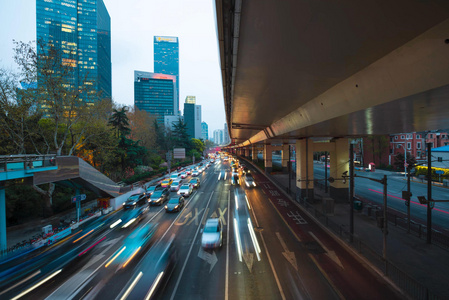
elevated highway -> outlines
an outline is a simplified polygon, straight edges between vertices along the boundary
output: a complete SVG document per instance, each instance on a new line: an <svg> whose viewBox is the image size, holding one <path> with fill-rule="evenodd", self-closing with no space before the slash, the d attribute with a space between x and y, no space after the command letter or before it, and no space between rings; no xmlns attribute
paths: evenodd
<svg viewBox="0 0 449 300"><path fill-rule="evenodd" d="M246 1L216 0L216 16L227 124L232 144L239 147L262 142L292 142L300 138L347 137L449 128L449 120L446 116L449 109L449 2L442 0L423 1L419 0L319 1L292 0L278 1Z"/></svg>

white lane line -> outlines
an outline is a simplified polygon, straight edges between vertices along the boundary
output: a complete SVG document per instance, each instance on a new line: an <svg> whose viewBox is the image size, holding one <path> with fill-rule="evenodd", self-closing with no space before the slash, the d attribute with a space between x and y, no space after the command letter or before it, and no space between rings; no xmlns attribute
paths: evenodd
<svg viewBox="0 0 449 300"><path fill-rule="evenodd" d="M196 232L191 246L188 253L183 266L180 273L180 276L179 276L175 286L171 297L170 300L173 300L175 295L184 271L187 263L189 259L191 252L195 243L193 242L195 241L200 229L202 225L202 222L199 223L199 224ZM213 190L206 206L206 208L208 208L211 200L214 193L214 191ZM204 218L205 214L205 212L204 212L202 217L201 220Z"/></svg>
<svg viewBox="0 0 449 300"><path fill-rule="evenodd" d="M226 270L225 289L225 300L228 300L228 296L229 276L229 231L230 225L229 221L230 211L230 191L228 191L228 207L227 226L227 240L226 259Z"/></svg>
<svg viewBox="0 0 449 300"><path fill-rule="evenodd" d="M286 298L285 296L281 285L277 274L274 267L272 260L267 248L263 235L261 231L259 231L259 234L260 236L268 259L277 285L281 295L282 300L286 300ZM254 208L251 210L255 220L256 226L259 227L259 224L257 218L255 214Z"/></svg>

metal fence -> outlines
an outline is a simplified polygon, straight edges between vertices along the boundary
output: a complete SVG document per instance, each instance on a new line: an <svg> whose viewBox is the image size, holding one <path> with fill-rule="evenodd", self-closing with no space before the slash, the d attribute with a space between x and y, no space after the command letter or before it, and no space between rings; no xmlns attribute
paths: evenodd
<svg viewBox="0 0 449 300"><path fill-rule="evenodd" d="M353 236L340 225L333 221L325 214L321 211L317 209L313 205L306 201L302 200L298 203L302 206L320 222L337 235L350 246L355 250L362 255L377 267L384 272L384 274L413 299L426 300L436 300L441 299L426 287L408 275L397 267L389 260L384 260L383 256L369 246L364 241L353 235ZM389 221L394 218L391 213L388 217Z"/></svg>

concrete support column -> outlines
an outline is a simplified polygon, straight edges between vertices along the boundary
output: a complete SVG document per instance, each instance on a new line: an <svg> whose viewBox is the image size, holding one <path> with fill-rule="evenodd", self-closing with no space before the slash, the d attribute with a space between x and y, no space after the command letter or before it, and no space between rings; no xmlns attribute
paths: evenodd
<svg viewBox="0 0 449 300"><path fill-rule="evenodd" d="M334 150L330 152L330 172L329 176L339 180L336 180L330 184L330 188L329 193L332 198L338 203L345 203L348 201L349 193L348 189L349 185L348 181L344 182L342 179L342 176L345 171L349 172L349 139L346 138L336 139Z"/></svg>
<svg viewBox="0 0 449 300"><path fill-rule="evenodd" d="M258 159L258 150L256 146L254 145L250 146L253 148L251 148L252 154L252 161L257 161Z"/></svg>
<svg viewBox="0 0 449 300"><path fill-rule="evenodd" d="M265 171L266 173L270 173L272 170L272 146L267 144L265 144L264 147L264 159Z"/></svg>
<svg viewBox="0 0 449 300"><path fill-rule="evenodd" d="M247 147L245 148L245 152L244 156L247 158L249 158L250 154L250 150L249 147Z"/></svg>
<svg viewBox="0 0 449 300"><path fill-rule="evenodd" d="M288 171L288 163L290 159L289 152L289 144L284 144L282 148L282 154L281 158L282 166L282 171L283 173L287 173Z"/></svg>
<svg viewBox="0 0 449 300"><path fill-rule="evenodd" d="M6 236L7 232L6 227L6 201L5 190L5 186L3 182L0 182L0 250L6 250L7 248L7 238Z"/></svg>
<svg viewBox="0 0 449 300"><path fill-rule="evenodd" d="M310 203L314 200L313 163L313 142L307 139L303 139L296 142L296 172L297 176L296 189L297 200L307 198Z"/></svg>

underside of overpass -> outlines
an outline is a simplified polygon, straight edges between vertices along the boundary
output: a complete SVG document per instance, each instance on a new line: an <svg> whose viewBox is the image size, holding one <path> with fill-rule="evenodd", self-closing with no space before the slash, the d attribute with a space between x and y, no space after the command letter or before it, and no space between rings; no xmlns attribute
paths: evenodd
<svg viewBox="0 0 449 300"><path fill-rule="evenodd" d="M449 25L449 0L367 0L317 1L295 0L271 1L216 0L216 15L226 116L232 145L240 147L261 142L267 143L290 142L301 138L356 137L369 135L419 131L449 128Z"/></svg>

